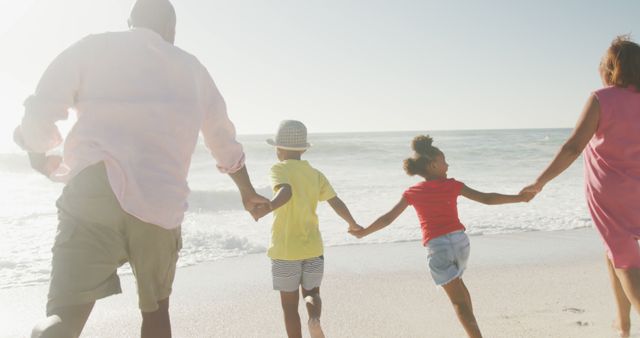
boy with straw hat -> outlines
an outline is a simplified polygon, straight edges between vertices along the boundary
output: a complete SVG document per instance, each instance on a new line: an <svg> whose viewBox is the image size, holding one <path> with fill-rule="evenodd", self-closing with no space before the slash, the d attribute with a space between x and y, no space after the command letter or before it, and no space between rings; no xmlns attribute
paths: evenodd
<svg viewBox="0 0 640 338"><path fill-rule="evenodd" d="M327 201L337 214L349 224L348 231L357 231L363 229L355 221L345 204L337 195L324 175L300 157L311 146L307 141L307 130L303 122L292 120L281 121L275 140L270 139L266 142L275 147L279 162L272 167L270 176L274 195L268 206L258 211L258 217L262 217L272 211L274 215L271 244L267 254L272 260L273 289L280 291L287 333L289 338L302 338L300 318L298 312L299 290L304 298L309 316L309 330L312 338L325 337L320 325L321 303L319 291L324 269L323 244L318 225L316 210L318 201Z"/></svg>

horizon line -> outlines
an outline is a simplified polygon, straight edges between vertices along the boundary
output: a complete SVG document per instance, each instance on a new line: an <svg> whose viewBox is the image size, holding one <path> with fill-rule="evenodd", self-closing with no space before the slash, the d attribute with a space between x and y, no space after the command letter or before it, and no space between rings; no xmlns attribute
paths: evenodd
<svg viewBox="0 0 640 338"><path fill-rule="evenodd" d="M350 133L354 134L377 133L390 133L413 132L450 132L473 131L511 131L524 130L562 130L571 129L574 127L544 127L524 128L518 127L516 128L491 128L447 129L412 129L390 130L371 130L367 131L363 130L357 131L318 131L308 132L308 134L343 134ZM257 132L255 133L237 133L238 136L250 136L271 135L276 133L274 132L265 133L263 132Z"/></svg>

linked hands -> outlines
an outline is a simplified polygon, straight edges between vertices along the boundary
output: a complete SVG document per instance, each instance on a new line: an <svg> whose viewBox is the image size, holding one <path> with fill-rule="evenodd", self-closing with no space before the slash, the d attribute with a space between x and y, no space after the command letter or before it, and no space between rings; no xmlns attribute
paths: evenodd
<svg viewBox="0 0 640 338"><path fill-rule="evenodd" d="M271 210L269 206L271 202L266 198L260 195L254 191L252 192L241 193L242 200L244 207L251 215L255 221L267 214Z"/></svg>
<svg viewBox="0 0 640 338"><path fill-rule="evenodd" d="M251 212L252 215L256 221L265 216L272 211L271 203L270 202L265 204L260 204L256 206L255 207Z"/></svg>
<svg viewBox="0 0 640 338"><path fill-rule="evenodd" d="M349 224L348 233L359 239L364 237L365 235L366 237L365 230L367 230L363 227L355 223L351 224Z"/></svg>
<svg viewBox="0 0 640 338"><path fill-rule="evenodd" d="M525 187L520 191L519 196L522 196L524 202L528 202L534 198L537 194L541 192L544 186L545 185L539 182L535 182L535 183L529 185Z"/></svg>

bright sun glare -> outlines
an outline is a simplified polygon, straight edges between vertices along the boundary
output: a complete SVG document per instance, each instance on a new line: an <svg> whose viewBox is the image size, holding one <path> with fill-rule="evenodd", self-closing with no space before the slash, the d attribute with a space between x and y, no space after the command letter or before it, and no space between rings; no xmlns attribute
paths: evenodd
<svg viewBox="0 0 640 338"><path fill-rule="evenodd" d="M13 27L13 26L25 13L29 7L33 4L34 0L0 0L0 35L4 34Z"/></svg>

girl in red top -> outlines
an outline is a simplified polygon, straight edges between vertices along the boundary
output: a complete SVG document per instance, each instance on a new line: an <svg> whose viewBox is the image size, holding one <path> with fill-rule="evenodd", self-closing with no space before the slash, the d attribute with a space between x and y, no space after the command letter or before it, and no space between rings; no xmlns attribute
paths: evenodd
<svg viewBox="0 0 640 338"><path fill-rule="evenodd" d="M457 197L460 195L478 202L491 205L521 202L527 202L533 197L533 193L522 193L518 195L506 195L495 193L485 193L474 190L455 180L447 178L448 165L444 153L432 145L433 138L423 135L413 138L412 147L415 153L413 157L404 160L404 169L408 175L420 175L424 180L407 189L398 203L388 212L380 217L368 227L359 231L352 232L356 237L361 238L385 227L391 223L410 205L414 207L420 221L423 235L423 244L428 250L428 263L431 274L436 284L442 286L450 299L458 317L469 337L482 337L473 312L469 292L461 278L469 256L470 248L469 239L464 232L465 228L458 218L457 205Z"/></svg>

